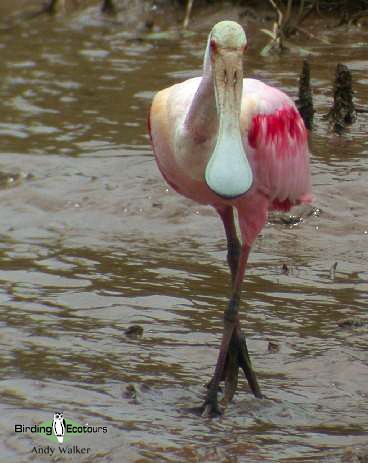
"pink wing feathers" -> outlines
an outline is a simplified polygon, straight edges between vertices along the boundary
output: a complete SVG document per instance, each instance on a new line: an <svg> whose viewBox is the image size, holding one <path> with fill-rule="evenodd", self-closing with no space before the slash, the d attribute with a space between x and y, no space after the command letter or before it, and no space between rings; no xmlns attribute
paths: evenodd
<svg viewBox="0 0 368 463"><path fill-rule="evenodd" d="M283 93L264 84L262 95L255 91L253 98L257 96L262 100L258 106L265 108L264 112L260 110L253 115L248 132L248 143L254 150L253 158L257 181L257 187L267 195L271 201L269 208L288 211L293 205L312 201L309 168L309 152L307 140L307 131L300 115L292 101ZM275 109L266 111L270 107Z"/></svg>

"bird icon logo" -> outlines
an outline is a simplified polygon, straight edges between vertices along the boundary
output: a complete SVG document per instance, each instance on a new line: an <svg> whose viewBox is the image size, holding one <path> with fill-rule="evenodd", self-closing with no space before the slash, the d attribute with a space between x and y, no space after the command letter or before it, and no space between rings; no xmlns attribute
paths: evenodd
<svg viewBox="0 0 368 463"><path fill-rule="evenodd" d="M55 435L59 443L63 443L65 432L66 427L65 420L63 417L63 413L61 412L54 413L52 428Z"/></svg>

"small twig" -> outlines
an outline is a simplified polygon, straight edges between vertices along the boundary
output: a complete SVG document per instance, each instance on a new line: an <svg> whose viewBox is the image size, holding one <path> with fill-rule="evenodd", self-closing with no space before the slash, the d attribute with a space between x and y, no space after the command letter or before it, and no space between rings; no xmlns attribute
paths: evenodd
<svg viewBox="0 0 368 463"><path fill-rule="evenodd" d="M319 41L324 44L329 45L330 43L329 41L321 37L319 37L305 29L300 26L297 26L294 28L308 37L315 40Z"/></svg>
<svg viewBox="0 0 368 463"><path fill-rule="evenodd" d="M283 24L282 26L284 31L287 30L288 26L288 25L290 22L292 8L293 0L288 0L287 6L284 18Z"/></svg>
<svg viewBox="0 0 368 463"><path fill-rule="evenodd" d="M329 276L332 281L336 280L335 279L336 270L338 263L339 262L336 262L331 266Z"/></svg>
<svg viewBox="0 0 368 463"><path fill-rule="evenodd" d="M284 15L283 13L274 0L269 0L272 6L275 10L277 14L277 19L273 26L273 39L271 42L273 48L275 43L277 47L280 51L284 48L283 43L283 29Z"/></svg>
<svg viewBox="0 0 368 463"><path fill-rule="evenodd" d="M185 31L188 27L191 13L194 0L187 0L187 2L185 16L183 23L183 28Z"/></svg>
<svg viewBox="0 0 368 463"><path fill-rule="evenodd" d="M277 21L278 24L281 25L283 21L283 14L281 10L277 5L274 0L269 0L269 1L275 10L276 10L278 18Z"/></svg>

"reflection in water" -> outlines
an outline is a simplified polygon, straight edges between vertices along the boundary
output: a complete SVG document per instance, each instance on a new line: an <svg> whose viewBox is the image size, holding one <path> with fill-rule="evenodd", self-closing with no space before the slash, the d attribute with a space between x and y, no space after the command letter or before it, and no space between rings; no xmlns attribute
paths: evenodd
<svg viewBox="0 0 368 463"><path fill-rule="evenodd" d="M57 408L74 421L108 426L110 432L97 442L85 441L94 454L85 461L217 461L222 462L291 461L338 461L347 446L365 445L367 437L367 329L365 313L368 285L366 265L368 230L366 202L367 147L364 114L344 138L328 134L324 120L318 119L312 140L314 187L319 214L310 214L295 226L273 218L255 245L246 279L242 317L266 399L258 402L247 392L244 382L223 419L210 421L199 419L187 410L201 402L203 387L212 372L221 331L222 311L227 298L229 278L225 263L225 243L220 223L213 212L182 199L166 188L155 168L146 133L146 112L155 90L196 74L201 65L203 34L158 42L126 39L116 25L72 25L58 20L17 26L17 34L1 32L0 41L2 55L0 180L2 211L0 234L1 414L8 419L0 424L5 440L0 451L7 461L29 461L31 446L44 444L41 439L14 435L14 423L28 424L45 422ZM364 44L367 40L362 32L348 32L340 46L340 36L330 31L332 45L312 44L316 105L320 115L327 112L332 69L325 62L352 61L358 102L367 98L365 46L346 49L344 40ZM256 38L246 62L247 72L296 94L296 65L288 56L271 59L259 57ZM135 323L143 328L143 337L129 338L124 330ZM358 318L364 324L338 326L343 318ZM279 347L268 351L270 341ZM332 279L331 265L338 262Z"/></svg>

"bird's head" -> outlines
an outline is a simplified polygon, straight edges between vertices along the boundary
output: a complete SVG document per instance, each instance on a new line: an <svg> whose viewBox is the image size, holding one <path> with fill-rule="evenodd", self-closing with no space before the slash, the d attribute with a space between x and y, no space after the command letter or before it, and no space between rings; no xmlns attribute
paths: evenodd
<svg viewBox="0 0 368 463"><path fill-rule="evenodd" d="M240 114L243 83L243 55L247 45L247 39L243 28L237 23L233 21L221 21L214 26L209 35L206 57L210 62L216 101L219 125L218 134L216 145L207 165L205 173L205 180L210 189L222 197L231 199L240 196L249 190L253 181L252 171L243 146L240 129Z"/></svg>
<svg viewBox="0 0 368 463"><path fill-rule="evenodd" d="M215 47L219 50L224 49L233 50L237 50L243 53L247 45L247 40L245 32L241 25L234 21L222 21L214 25L211 31L209 36L211 47Z"/></svg>

